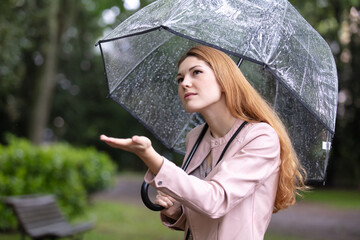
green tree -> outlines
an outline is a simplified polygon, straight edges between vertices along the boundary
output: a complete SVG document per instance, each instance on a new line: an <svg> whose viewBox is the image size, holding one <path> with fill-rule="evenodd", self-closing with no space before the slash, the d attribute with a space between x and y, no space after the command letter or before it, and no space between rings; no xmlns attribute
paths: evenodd
<svg viewBox="0 0 360 240"><path fill-rule="evenodd" d="M96 145L100 148L104 147L98 139L100 132L120 136L128 136L138 132L144 132L143 128L117 104L111 100L106 98L107 90L103 66L99 49L95 47L96 41L135 11L152 1L141 1L139 8L127 10L124 1L96 1L90 0L74 1L66 0L58 1L39 0L17 1L5 0L0 3L1 10L0 23L0 41L2 49L9 49L0 54L1 67L0 72L1 79L0 128L1 135L9 131L20 136L26 136L34 142L39 144L50 141L65 140L77 145ZM135 167L143 166L132 156L125 152L109 150L116 159L125 159L119 163L124 166ZM103 15L110 10L117 15L114 22L105 22Z"/></svg>

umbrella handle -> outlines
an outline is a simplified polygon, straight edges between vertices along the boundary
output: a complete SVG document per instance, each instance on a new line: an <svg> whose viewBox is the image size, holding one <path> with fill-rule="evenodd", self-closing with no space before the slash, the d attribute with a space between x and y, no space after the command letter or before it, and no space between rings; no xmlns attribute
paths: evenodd
<svg viewBox="0 0 360 240"><path fill-rule="evenodd" d="M145 181L142 183L141 190L141 197L143 202L145 206L151 210L156 211L160 211L164 209L165 208L157 204L154 204L149 198L148 193L149 183L148 185Z"/></svg>

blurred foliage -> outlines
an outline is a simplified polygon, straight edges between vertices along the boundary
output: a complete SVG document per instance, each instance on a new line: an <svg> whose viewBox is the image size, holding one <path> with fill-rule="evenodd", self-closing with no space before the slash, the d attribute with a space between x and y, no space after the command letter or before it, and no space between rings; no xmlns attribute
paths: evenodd
<svg viewBox="0 0 360 240"><path fill-rule="evenodd" d="M107 98L107 90L100 50L94 46L98 40L134 12L152 2L152 0L140 0L138 6L128 7L138 0L109 0L105 1L85 0L77 1L65 0L59 1L59 14L53 16L59 24L59 44L54 86L47 124L44 128L43 142L67 141L75 146L94 146L98 149L105 150L115 159L119 169L145 171L145 165L129 153L110 148L99 141L99 135L103 133L113 136L128 137L135 134L149 136L159 152L172 160L181 161L181 157L168 151L147 132L144 128L116 103ZM360 0L289 0L312 26L325 38L333 52L337 64L339 77L339 100L338 119L326 184L339 186L360 187L360 150L357 146L360 139L360 115L360 83L358 79L360 68L360 45L359 12ZM9 132L22 137L29 137L30 120L33 115L34 100L38 95L36 87L43 69L49 43L48 34L49 0L2 0L0 4L0 46L2 50L0 56L0 142L5 143L4 134Z"/></svg>
<svg viewBox="0 0 360 240"><path fill-rule="evenodd" d="M36 194L55 194L60 205L67 215L71 217L82 213L87 204L87 198L89 194L106 188L112 185L114 179L115 167L108 155L104 153L100 153L91 147L85 148L74 148L67 144L61 143L40 146L40 147L35 146L25 139L16 138L12 135L7 135L9 145L0 145L0 197L19 195ZM12 212L0 202L0 229L6 229L10 227L15 227Z"/></svg>
<svg viewBox="0 0 360 240"><path fill-rule="evenodd" d="M113 101L106 97L108 93L100 51L95 44L104 34L137 10L126 10L124 1L97 1L89 0L75 1L63 0L60 5L60 13L57 17L62 21L59 29L62 33L58 53L58 63L55 78L55 85L48 122L43 135L44 142L67 141L77 146L90 145L109 152L122 170L133 169L144 171L146 167L131 154L110 148L99 141L99 135L103 133L114 136L131 136L135 134L151 135L123 109ZM0 43L1 49L9 49L0 53L0 142L4 142L4 132L11 132L19 136L29 137L30 120L33 113L34 98L38 95L36 84L45 61L46 46L49 42L46 35L47 15L50 1L44 0L33 0L23 1L5 0L0 2ZM109 10L119 14L113 23L105 23L102 16ZM171 159L173 154L168 152L154 139L155 147L161 152L165 152ZM139 7L145 6L151 2L142 0Z"/></svg>

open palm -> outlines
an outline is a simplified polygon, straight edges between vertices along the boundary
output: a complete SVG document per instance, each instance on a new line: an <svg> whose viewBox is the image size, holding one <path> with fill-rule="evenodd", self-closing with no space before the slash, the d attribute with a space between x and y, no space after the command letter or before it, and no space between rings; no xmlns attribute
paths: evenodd
<svg viewBox="0 0 360 240"><path fill-rule="evenodd" d="M100 135L100 140L101 140L108 144L109 146L131 152L138 155L144 152L150 147L151 147L151 141L147 137L141 136L134 136L131 138L120 138L108 137L104 135Z"/></svg>

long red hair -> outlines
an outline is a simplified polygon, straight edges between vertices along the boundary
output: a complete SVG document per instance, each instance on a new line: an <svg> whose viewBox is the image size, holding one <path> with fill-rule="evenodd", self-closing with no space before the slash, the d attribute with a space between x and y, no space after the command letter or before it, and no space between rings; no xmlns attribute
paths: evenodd
<svg viewBox="0 0 360 240"><path fill-rule="evenodd" d="M305 184L306 172L299 162L286 129L281 120L276 113L270 106L246 79L233 60L226 53L210 47L200 45L192 48L178 61L178 67L187 56L194 56L208 63L214 72L216 78L224 91L227 106L234 117L250 122L267 122L277 133L279 138L281 151L280 154L281 161L278 186L274 207L274 212L288 207L296 203L296 195L300 192L298 191L307 189Z"/></svg>

